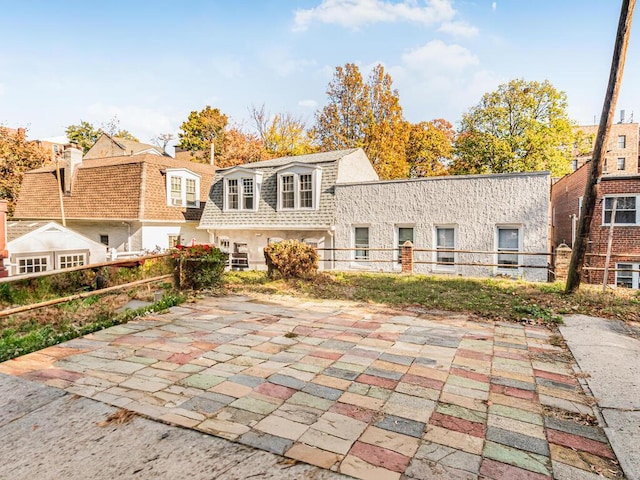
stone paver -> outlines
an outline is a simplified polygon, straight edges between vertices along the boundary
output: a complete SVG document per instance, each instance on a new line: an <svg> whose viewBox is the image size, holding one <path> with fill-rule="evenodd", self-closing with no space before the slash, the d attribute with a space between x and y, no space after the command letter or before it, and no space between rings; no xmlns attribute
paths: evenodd
<svg viewBox="0 0 640 480"><path fill-rule="evenodd" d="M595 472L612 478L619 474L615 456L592 415L592 399L584 393L564 350L550 344L552 332L541 326L476 321L467 315L422 311L396 311L376 306L282 298L275 301L246 297L209 298L140 319L0 364L0 373L19 376L184 427L215 435L238 443L361 479L527 479L592 477ZM15 413L16 406L0 398L0 420Z"/></svg>

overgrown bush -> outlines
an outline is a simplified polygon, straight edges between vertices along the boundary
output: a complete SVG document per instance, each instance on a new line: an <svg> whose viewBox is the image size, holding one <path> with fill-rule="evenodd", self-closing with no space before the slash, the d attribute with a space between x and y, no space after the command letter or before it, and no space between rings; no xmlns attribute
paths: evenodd
<svg viewBox="0 0 640 480"><path fill-rule="evenodd" d="M186 246L178 245L172 252L172 257L174 264L174 276L176 286L181 289L192 289L197 290L209 288L219 285L222 280L222 275L227 262L228 254L213 246L204 244L199 244L192 246Z"/></svg>
<svg viewBox="0 0 640 480"><path fill-rule="evenodd" d="M309 278L315 275L318 269L318 255L315 248L302 242L295 240L288 240L270 244L264 249L265 259L269 268L269 277L272 269L277 270L284 279L295 278Z"/></svg>

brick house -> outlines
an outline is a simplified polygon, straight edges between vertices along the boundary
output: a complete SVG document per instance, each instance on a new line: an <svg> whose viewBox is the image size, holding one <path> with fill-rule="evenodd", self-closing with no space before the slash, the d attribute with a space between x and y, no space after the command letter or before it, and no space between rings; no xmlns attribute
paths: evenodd
<svg viewBox="0 0 640 480"><path fill-rule="evenodd" d="M60 179L55 165L50 165L25 173L13 218L19 220L62 220L62 203L67 227L118 252L136 252L167 249L177 243L207 242L207 234L197 229L214 173L213 166L176 160L169 156L147 153L96 159L83 159L81 150L68 146L60 163Z"/></svg>
<svg viewBox="0 0 640 480"><path fill-rule="evenodd" d="M612 238L612 256L609 266L608 285L621 285L632 288L639 288L640 252L640 174L623 174L603 176L599 185L596 206L590 228L585 266L601 270L585 270L585 282L599 284L603 282L603 277L614 198L618 198ZM562 243L572 247L575 240L585 187L589 173L590 163L586 163L573 173L562 178L553 185L551 194L552 212L552 248L556 248Z"/></svg>
<svg viewBox="0 0 640 480"><path fill-rule="evenodd" d="M611 125L606 152L605 164L603 166L603 176L616 175L627 175L640 173L638 160L639 154L639 123L625 123L622 122ZM585 141L590 143L591 150L585 153L574 150L573 169L574 171L586 163L591 160L595 140L599 125L576 126L573 132L582 132Z"/></svg>

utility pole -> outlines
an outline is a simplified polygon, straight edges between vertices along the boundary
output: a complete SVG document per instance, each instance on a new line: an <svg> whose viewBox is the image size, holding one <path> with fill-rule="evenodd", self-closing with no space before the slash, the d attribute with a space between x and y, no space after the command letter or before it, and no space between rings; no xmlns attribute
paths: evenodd
<svg viewBox="0 0 640 480"><path fill-rule="evenodd" d="M580 284L590 227L597 197L597 188L602 172L606 150L606 144L612 123L623 74L627 48L629 40L635 0L623 0L614 49L609 80L590 167L590 171L585 190L582 212L579 221L576 239L569 267L565 293L572 293L576 291ZM612 223L616 221L613 217Z"/></svg>

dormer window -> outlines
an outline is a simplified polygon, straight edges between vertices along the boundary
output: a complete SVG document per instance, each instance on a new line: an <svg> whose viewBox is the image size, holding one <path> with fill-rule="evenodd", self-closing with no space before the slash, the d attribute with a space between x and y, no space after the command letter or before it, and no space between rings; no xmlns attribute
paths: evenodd
<svg viewBox="0 0 640 480"><path fill-rule="evenodd" d="M167 169L167 204L170 206L175 206L191 208L199 208L200 204L198 196L200 185L200 176L186 169Z"/></svg>
<svg viewBox="0 0 640 480"><path fill-rule="evenodd" d="M224 211L256 211L258 208L258 202L262 179L262 172L244 168L237 167L230 170L224 174Z"/></svg>
<svg viewBox="0 0 640 480"><path fill-rule="evenodd" d="M320 167L303 164L290 164L279 169L277 174L278 182L278 210L293 210L297 209L308 210L317 210L319 203L321 180L321 175L322 171Z"/></svg>

